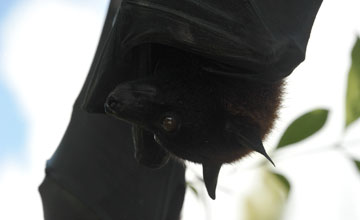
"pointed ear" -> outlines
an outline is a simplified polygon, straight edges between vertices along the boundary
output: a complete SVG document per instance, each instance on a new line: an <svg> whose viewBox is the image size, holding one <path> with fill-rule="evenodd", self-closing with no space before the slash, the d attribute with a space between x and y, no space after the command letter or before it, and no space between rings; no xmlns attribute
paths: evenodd
<svg viewBox="0 0 360 220"><path fill-rule="evenodd" d="M222 164L204 163L203 166L203 177L206 188L209 196L214 200L215 200L216 196L216 189L218 178L218 177Z"/></svg>
<svg viewBox="0 0 360 220"><path fill-rule="evenodd" d="M262 142L260 131L259 127L255 124L254 124L250 118L246 117L241 117L231 116L227 121L225 129L227 133L234 137L236 141L239 145L247 147L261 154L275 166L275 164L274 163L266 152Z"/></svg>
<svg viewBox="0 0 360 220"><path fill-rule="evenodd" d="M169 153L155 142L153 134L147 131L136 125L133 125L132 129L132 133L135 150L135 158L138 162L140 164L150 168L160 168L165 165L168 161L170 157Z"/></svg>

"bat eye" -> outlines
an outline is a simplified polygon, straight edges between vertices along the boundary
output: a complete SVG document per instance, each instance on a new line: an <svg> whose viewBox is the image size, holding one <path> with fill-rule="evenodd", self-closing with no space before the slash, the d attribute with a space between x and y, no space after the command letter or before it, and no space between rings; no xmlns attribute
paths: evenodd
<svg viewBox="0 0 360 220"><path fill-rule="evenodd" d="M172 132L176 130L178 127L178 123L177 119L173 116L165 116L162 121L161 123L161 127L166 131L168 132Z"/></svg>

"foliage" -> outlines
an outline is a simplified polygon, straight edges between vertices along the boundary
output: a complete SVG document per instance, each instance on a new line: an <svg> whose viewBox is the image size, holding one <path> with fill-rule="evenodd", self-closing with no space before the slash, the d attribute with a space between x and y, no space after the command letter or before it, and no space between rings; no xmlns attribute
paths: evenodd
<svg viewBox="0 0 360 220"><path fill-rule="evenodd" d="M186 184L187 188L188 188L194 193L197 198L199 195L198 191L192 182L187 181Z"/></svg>
<svg viewBox="0 0 360 220"><path fill-rule="evenodd" d="M347 127L356 120L360 117L360 40L358 37L357 40L354 47L353 46L352 55L352 63L348 76L348 82L346 98L346 127Z"/></svg>
<svg viewBox="0 0 360 220"><path fill-rule="evenodd" d="M260 178L259 184L253 190L245 199L245 203L246 209L245 215L247 220L277 220L281 217L290 189L290 184L284 176L280 174L276 173L264 168L261 173Z"/></svg>
<svg viewBox="0 0 360 220"><path fill-rule="evenodd" d="M292 123L290 125L286 130L281 138L277 148L281 148L285 146L299 142L310 136L314 134L321 129L324 125L327 119L328 114L328 110L324 109L316 109L301 116Z"/></svg>
<svg viewBox="0 0 360 220"><path fill-rule="evenodd" d="M356 160L353 160L356 166L356 167L360 173L360 161Z"/></svg>

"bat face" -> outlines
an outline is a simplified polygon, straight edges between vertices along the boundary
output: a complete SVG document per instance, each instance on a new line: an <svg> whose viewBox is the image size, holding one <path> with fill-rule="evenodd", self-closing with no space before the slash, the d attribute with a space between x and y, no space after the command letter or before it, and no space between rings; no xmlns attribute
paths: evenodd
<svg viewBox="0 0 360 220"><path fill-rule="evenodd" d="M179 67L168 66L168 68L158 68L156 74L150 77L119 84L109 95L105 104L105 113L135 125L137 132L133 133L136 151L136 155L140 155L138 161L150 167L159 167L166 163L168 154L203 165L203 176L206 187L211 198L215 199L215 192L219 171L223 163L230 163L239 159L253 151L259 152L272 162L270 158L266 153L262 143L264 132L268 132L271 126L259 122L263 118L270 122L274 120L274 108L270 108L273 102L271 93L272 89L253 88L253 92L247 83L223 83L222 79ZM153 137L152 143L141 141L142 135L137 135L145 132ZM229 96L234 96L238 107L229 110ZM265 99L264 103L257 103L252 99ZM147 145L151 145L151 152L143 149L150 149ZM238 99L239 93L243 98Z"/></svg>
<svg viewBox="0 0 360 220"><path fill-rule="evenodd" d="M224 113L218 93L217 88L209 84L202 86L203 82L199 83L201 76L191 77L187 77L173 74L168 77L156 77L120 84L115 89L109 96L105 106L106 112L113 115L118 118L137 125L146 130L154 134L154 138L157 143L178 157L194 162L201 163L214 160L217 155L215 151L224 144Z"/></svg>

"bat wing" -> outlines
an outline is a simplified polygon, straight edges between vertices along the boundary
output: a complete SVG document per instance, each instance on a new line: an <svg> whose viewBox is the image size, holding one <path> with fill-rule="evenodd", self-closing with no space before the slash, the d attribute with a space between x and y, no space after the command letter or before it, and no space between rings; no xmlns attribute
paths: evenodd
<svg viewBox="0 0 360 220"><path fill-rule="evenodd" d="M108 63L112 69L110 58L111 54L109 49L103 50L112 46L109 39L113 39L113 23L121 1L112 0L110 6L96 54L83 90L81 92L74 107L71 121L59 146L47 164L45 179L39 188L44 207L44 216L45 220L104 219L160 220L171 219L179 219L185 192L185 166L171 160L161 169L153 170L140 166L133 157L134 153L132 135L129 125L103 114L92 114L84 111L80 108L82 101L87 95L87 87ZM166 155L161 156L161 150L157 149L160 155L151 156L152 165L162 164ZM141 142L137 146L140 150L145 143ZM152 146L144 150L151 150ZM147 141L147 136L143 141Z"/></svg>
<svg viewBox="0 0 360 220"><path fill-rule="evenodd" d="M123 0L114 5L114 14L108 18L107 32L101 40L94 62L84 89L84 96L82 100L82 106L89 112L103 112L103 104L107 95L116 84L128 79L133 79L151 73L153 60L157 53L165 53L165 51L156 51L152 45L156 44L173 47L200 55L205 58L201 65L203 69L212 73L236 77L242 77L269 82L280 80L290 74L298 64L304 60L307 44L314 19L321 4L322 0L280 0L276 1L262 0L186 0L182 1L174 0Z"/></svg>

